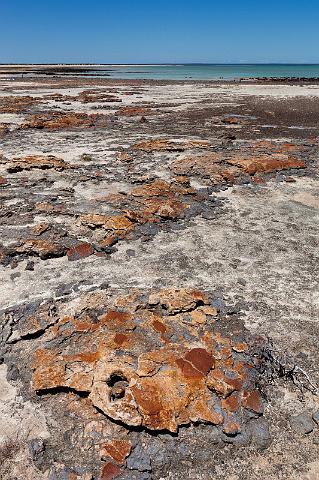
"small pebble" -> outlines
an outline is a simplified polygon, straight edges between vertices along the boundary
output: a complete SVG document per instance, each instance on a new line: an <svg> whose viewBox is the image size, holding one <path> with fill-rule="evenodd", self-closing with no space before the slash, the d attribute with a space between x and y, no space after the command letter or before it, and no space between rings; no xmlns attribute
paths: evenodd
<svg viewBox="0 0 319 480"><path fill-rule="evenodd" d="M248 428L247 435L251 435L252 441L253 446L258 450L263 450L269 447L271 442L271 438L267 421L263 418L258 418L260 419L253 420L248 424Z"/></svg>
<svg viewBox="0 0 319 480"><path fill-rule="evenodd" d="M317 411L313 413L312 417L316 424L319 425L319 408Z"/></svg>
<svg viewBox="0 0 319 480"><path fill-rule="evenodd" d="M25 270L32 271L34 270L34 261L28 261L26 266L25 269Z"/></svg>
<svg viewBox="0 0 319 480"><path fill-rule="evenodd" d="M311 417L307 412L304 412L298 415L294 416L293 416L289 419L291 427L295 432L303 435L308 434L312 432L314 427L314 423Z"/></svg>

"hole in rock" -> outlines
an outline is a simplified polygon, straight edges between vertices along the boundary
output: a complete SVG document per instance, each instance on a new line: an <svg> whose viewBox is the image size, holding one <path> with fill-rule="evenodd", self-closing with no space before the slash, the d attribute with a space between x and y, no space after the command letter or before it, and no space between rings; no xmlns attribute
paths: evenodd
<svg viewBox="0 0 319 480"><path fill-rule="evenodd" d="M124 397L125 395L125 389L128 387L129 383L127 379L122 373L118 372L114 372L107 381L107 385L111 388L110 397L110 401L115 401Z"/></svg>

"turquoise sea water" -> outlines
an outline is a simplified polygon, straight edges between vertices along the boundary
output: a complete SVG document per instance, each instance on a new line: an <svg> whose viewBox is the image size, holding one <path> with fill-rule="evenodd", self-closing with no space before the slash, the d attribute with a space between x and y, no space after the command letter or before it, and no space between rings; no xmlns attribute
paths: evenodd
<svg viewBox="0 0 319 480"><path fill-rule="evenodd" d="M92 67L91 75L104 75L118 79L147 79L170 80L184 80L191 79L195 80L226 79L231 80L243 78L275 77L279 78L286 77L293 77L298 78L302 77L313 78L311 77L319 78L319 65L294 65L270 64L246 65L240 64L236 65L198 64L189 64L185 65L141 65L137 66L133 65L125 66L110 66Z"/></svg>

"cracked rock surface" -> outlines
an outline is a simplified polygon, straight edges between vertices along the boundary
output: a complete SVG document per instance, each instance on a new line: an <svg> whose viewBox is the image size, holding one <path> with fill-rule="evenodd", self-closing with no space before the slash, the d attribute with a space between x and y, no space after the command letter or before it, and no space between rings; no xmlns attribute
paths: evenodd
<svg viewBox="0 0 319 480"><path fill-rule="evenodd" d="M9 79L0 71L0 270L1 274L0 371L0 478L52 480L173 479L315 479L319 478L317 413L319 405L315 390L318 383L318 216L319 208L318 157L319 89L318 84L253 82L248 83L123 81L74 77Z"/></svg>

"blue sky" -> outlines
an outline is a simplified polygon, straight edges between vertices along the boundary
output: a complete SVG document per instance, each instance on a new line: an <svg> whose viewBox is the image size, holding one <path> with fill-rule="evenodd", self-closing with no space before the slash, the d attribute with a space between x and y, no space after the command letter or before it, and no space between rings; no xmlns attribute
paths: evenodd
<svg viewBox="0 0 319 480"><path fill-rule="evenodd" d="M84 62L121 63L208 62L215 63L256 62L319 63L319 0L162 0L24 0L0 0L0 63L60 63Z"/></svg>

